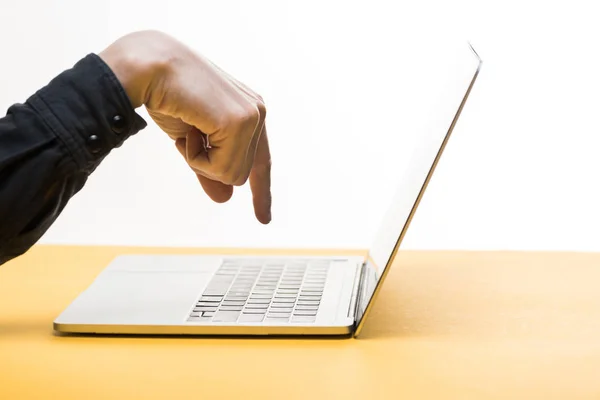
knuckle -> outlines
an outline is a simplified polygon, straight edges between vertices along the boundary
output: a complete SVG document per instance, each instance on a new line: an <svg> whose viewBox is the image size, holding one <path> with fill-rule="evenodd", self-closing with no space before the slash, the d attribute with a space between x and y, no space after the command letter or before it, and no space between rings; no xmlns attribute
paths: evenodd
<svg viewBox="0 0 600 400"><path fill-rule="evenodd" d="M260 117L264 120L266 116L267 112L266 106L262 100L258 102L257 102L256 106L258 110Z"/></svg>
<svg viewBox="0 0 600 400"><path fill-rule="evenodd" d="M227 120L222 122L222 125L227 127L232 128L237 131L250 131L252 134L254 130L259 121L260 117L259 112L256 107L254 107L247 105L249 106L242 107L237 111L231 112Z"/></svg>
<svg viewBox="0 0 600 400"><path fill-rule="evenodd" d="M244 125L249 124L251 125L256 123L259 117L258 109L254 106L250 104L244 107L243 106L243 111L240 112L238 116L239 122Z"/></svg>
<svg viewBox="0 0 600 400"><path fill-rule="evenodd" d="M231 108L220 117L217 122L218 127L217 129L224 131L249 131L249 133L253 133L260 123L265 120L267 112L265 104L261 101L251 101Z"/></svg>

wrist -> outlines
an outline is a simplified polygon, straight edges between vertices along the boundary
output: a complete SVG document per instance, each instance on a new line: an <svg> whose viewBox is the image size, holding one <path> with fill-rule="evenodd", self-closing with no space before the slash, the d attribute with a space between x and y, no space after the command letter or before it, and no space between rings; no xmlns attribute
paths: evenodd
<svg viewBox="0 0 600 400"><path fill-rule="evenodd" d="M132 35L119 39L97 55L105 62L115 75L124 89L134 109L136 109L147 103L149 88L153 78L156 62L149 56L147 51L143 51L144 43L132 43Z"/></svg>

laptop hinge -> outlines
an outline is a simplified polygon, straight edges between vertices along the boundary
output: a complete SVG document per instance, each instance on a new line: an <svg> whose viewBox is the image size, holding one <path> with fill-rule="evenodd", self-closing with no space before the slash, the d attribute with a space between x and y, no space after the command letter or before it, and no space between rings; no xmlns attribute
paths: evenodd
<svg viewBox="0 0 600 400"><path fill-rule="evenodd" d="M366 262L363 262L360 267L360 272L356 276L353 288L353 292L351 301L349 307L348 313L348 317L353 317L355 327L357 323L358 311L359 306L361 294L363 290L363 285L364 277L366 269Z"/></svg>

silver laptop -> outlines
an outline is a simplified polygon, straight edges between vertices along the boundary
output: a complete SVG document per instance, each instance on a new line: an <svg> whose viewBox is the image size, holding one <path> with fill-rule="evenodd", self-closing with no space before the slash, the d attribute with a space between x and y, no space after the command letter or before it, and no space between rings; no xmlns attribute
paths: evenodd
<svg viewBox="0 0 600 400"><path fill-rule="evenodd" d="M453 79L454 91L440 90L447 112L433 117L429 128L419 138L420 144L408 165L408 170L374 243L365 257L336 256L332 257L306 256L267 257L212 255L128 255L118 257L54 321L54 330L63 333L170 335L345 335L358 336L372 307L432 175L463 108L481 67L481 59L469 45L467 55L458 55L462 64Z"/></svg>

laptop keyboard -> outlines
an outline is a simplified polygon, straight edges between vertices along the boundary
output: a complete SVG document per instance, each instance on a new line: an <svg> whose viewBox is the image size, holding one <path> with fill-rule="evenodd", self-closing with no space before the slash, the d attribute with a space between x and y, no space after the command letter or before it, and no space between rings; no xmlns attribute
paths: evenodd
<svg viewBox="0 0 600 400"><path fill-rule="evenodd" d="M329 268L329 260L262 261L237 259L224 261L195 305L188 318L188 322L248 322L257 323L265 321L282 323L291 322L315 322L323 294Z"/></svg>

